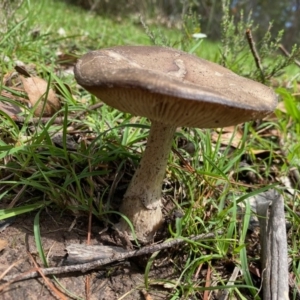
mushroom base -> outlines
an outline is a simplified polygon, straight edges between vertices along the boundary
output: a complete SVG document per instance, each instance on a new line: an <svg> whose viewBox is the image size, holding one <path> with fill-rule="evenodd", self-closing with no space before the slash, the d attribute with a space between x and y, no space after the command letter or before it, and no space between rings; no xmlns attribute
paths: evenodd
<svg viewBox="0 0 300 300"><path fill-rule="evenodd" d="M152 125L150 130L146 148L143 156L137 169L125 194L120 210L131 222L134 228L136 237L140 241L145 243L151 241L155 233L163 221L161 209L161 199L162 185L164 178L169 155L171 150L172 142L176 127L164 124L156 121L152 121ZM132 232L127 222L122 218L119 224L115 225L117 229L123 232L126 231L131 238L133 238Z"/></svg>
<svg viewBox="0 0 300 300"><path fill-rule="evenodd" d="M145 243L153 240L154 235L159 228L163 222L163 218L161 208L161 206L158 206L154 209L147 209L142 203L139 198L133 198L127 197L123 199L123 203L121 206L120 211L129 219L132 224L134 228L135 236L140 242ZM134 236L131 229L126 221L122 218L118 224L114 227L122 232L126 232L131 240L133 240Z"/></svg>

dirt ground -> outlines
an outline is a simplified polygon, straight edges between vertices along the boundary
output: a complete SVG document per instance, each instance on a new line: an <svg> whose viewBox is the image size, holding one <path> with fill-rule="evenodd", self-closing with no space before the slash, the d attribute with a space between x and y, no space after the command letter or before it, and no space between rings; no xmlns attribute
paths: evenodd
<svg viewBox="0 0 300 300"><path fill-rule="evenodd" d="M174 279L177 275L170 259L164 259L162 254L162 259L158 258L152 266L150 274L150 280L162 280L158 284L151 286L149 294L145 292L144 275L145 266L149 257L134 258L116 263L88 273L90 280L90 299L107 299L111 300L120 299L147 299L160 300L158 299L167 299L171 290L163 286L163 279ZM86 217L77 218L74 227L71 226L75 218L69 215L47 209L40 214L40 226L43 248L48 258L49 266L54 267L60 265L66 261L66 246L73 244L86 243L87 231L88 226ZM8 273L8 275L23 273L34 267L31 259L27 251L27 249L43 268L39 259L34 238L33 225L36 213L17 216L13 223L0 233L0 241L8 243L0 253L0 274L13 264L17 264ZM25 280L9 284L5 289L0 292L0 298L4 300L27 299L58 299L53 294L42 278ZM85 282L88 275L80 273L57 275L58 282L76 297L66 296L66 299L86 299ZM92 225L92 233L91 244L98 244L120 246L114 237L113 231L108 230L100 234L104 228L100 226L99 222L94 221Z"/></svg>

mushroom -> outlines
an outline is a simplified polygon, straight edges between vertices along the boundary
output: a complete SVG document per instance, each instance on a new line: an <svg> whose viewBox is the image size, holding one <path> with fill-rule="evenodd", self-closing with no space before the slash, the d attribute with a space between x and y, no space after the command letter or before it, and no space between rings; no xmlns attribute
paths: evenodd
<svg viewBox="0 0 300 300"><path fill-rule="evenodd" d="M211 128L228 126L264 117L275 109L277 102L277 98L274 92L267 86L239 76L227 69L219 65L175 49L157 46L117 46L87 53L80 58L75 67L75 78L80 85L107 104L121 111L148 118L152 122L147 143L143 156L125 194L120 210L133 224L136 236L140 241L145 243L151 241L155 233L163 222L161 194L162 183L164 178L173 138L176 128L182 126L198 128ZM128 233L131 238L133 237L128 223L122 218L116 226L117 229Z"/></svg>

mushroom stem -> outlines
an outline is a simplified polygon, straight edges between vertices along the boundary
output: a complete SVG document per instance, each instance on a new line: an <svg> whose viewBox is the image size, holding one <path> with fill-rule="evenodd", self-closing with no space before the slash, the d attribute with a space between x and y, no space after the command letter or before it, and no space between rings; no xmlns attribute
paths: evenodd
<svg viewBox="0 0 300 300"><path fill-rule="evenodd" d="M176 126L166 125L160 122L152 121L152 125L150 130L146 148L139 165L125 194L120 210L132 223L134 227L136 238L142 242L147 242L152 240L153 236L161 224L163 220L161 208L161 200L162 184L165 174L168 159L171 149L173 137L176 130ZM132 234L127 222L122 218L120 222L116 227L121 231L126 231L131 238Z"/></svg>

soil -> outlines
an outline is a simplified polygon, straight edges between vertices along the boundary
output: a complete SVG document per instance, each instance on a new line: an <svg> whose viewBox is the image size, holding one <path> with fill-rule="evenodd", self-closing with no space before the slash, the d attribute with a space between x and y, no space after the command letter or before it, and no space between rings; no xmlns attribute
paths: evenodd
<svg viewBox="0 0 300 300"><path fill-rule="evenodd" d="M74 295L73 297L66 294L66 299L87 299L85 283L88 275L90 279L89 299L107 299L111 300L118 299L142 299L151 300L168 299L171 290L164 286L163 279L174 279L178 276L171 261L169 249L168 254L164 253L156 259L151 268L148 281L156 284L151 285L151 292L146 292L144 280L145 267L149 257L134 258L109 265L85 274L80 273L64 274L56 276L58 282ZM60 212L48 209L40 214L40 228L43 248L48 260L48 265L53 267L66 263L66 246L72 244L82 244L86 242L88 223L86 217L78 217L74 226L74 217ZM12 264L16 264L6 275L20 274L34 268L30 253L40 266L44 267L39 258L33 233L35 213L17 216L13 223L0 233L0 240L8 243L0 253L0 275ZM36 278L11 283L1 291L0 298L4 300L27 299L58 299L42 278ZM120 241L115 237L115 233L111 229L105 230L96 220L92 225L92 231L91 244L120 246ZM54 279L48 276L57 288L59 286Z"/></svg>

